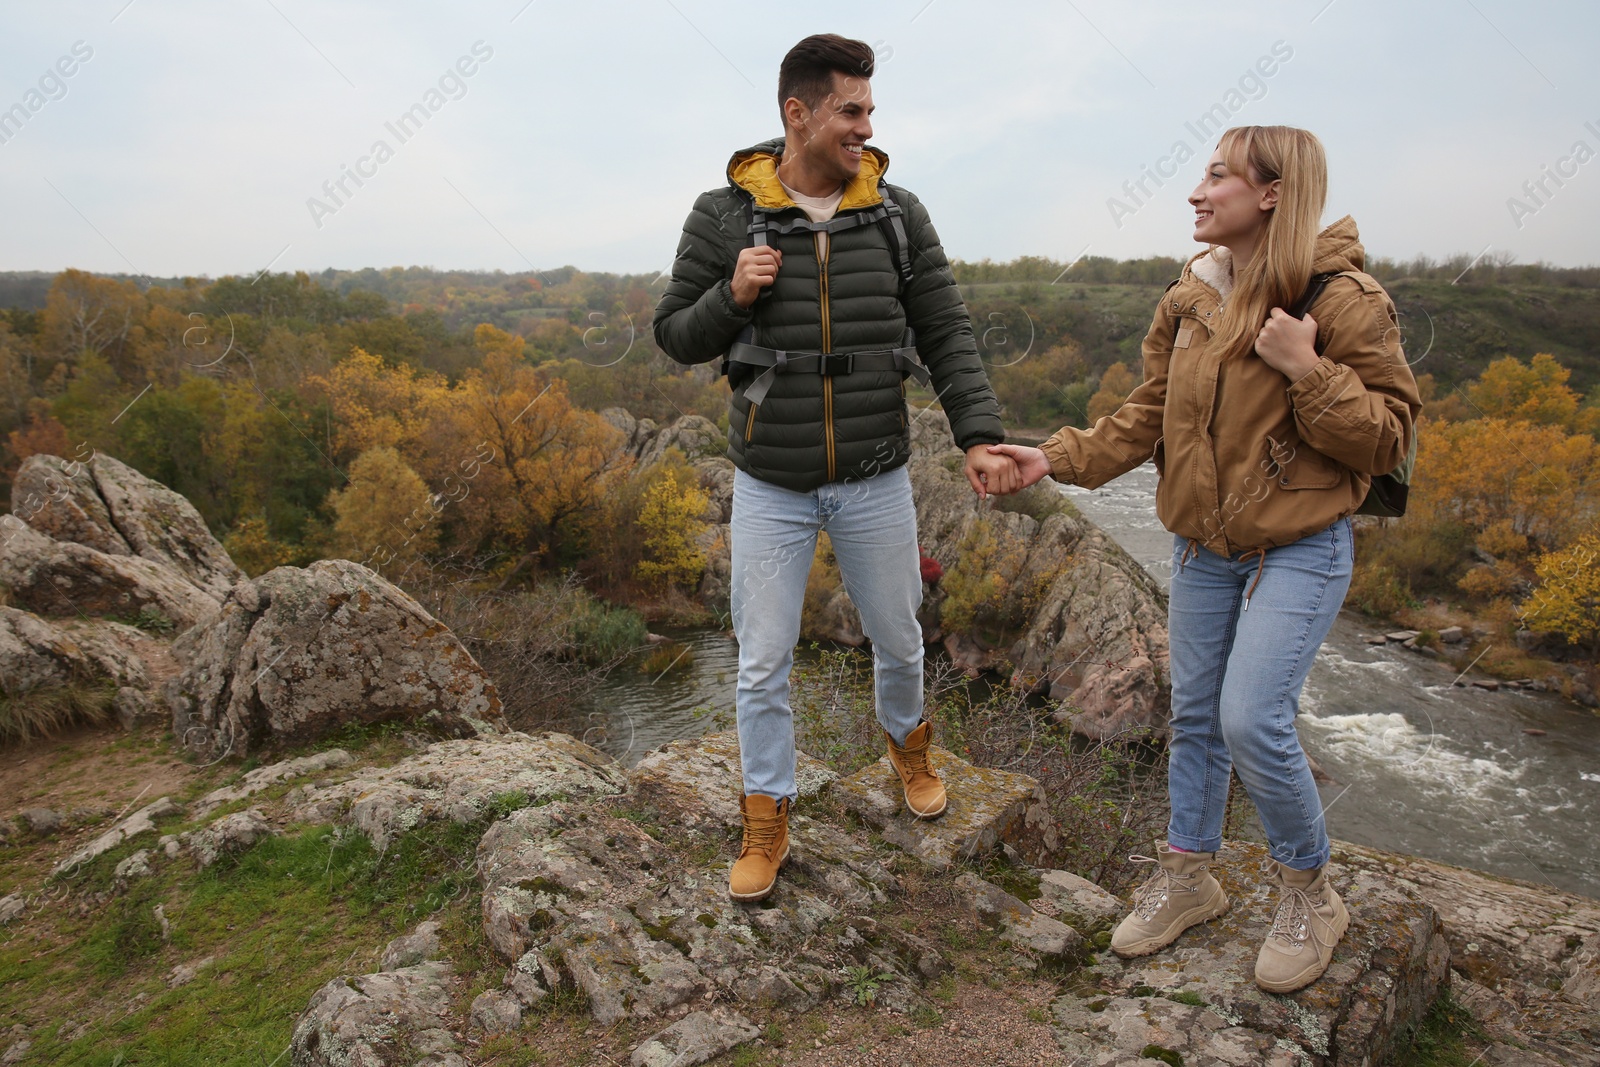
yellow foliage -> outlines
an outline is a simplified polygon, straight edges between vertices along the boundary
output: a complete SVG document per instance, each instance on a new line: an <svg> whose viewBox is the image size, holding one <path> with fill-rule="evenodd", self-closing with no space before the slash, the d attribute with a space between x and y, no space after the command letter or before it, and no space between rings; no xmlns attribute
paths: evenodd
<svg viewBox="0 0 1600 1067"><path fill-rule="evenodd" d="M546 375L516 358L509 346L497 345L485 354L482 367L469 370L459 385L434 404L428 453L423 471L458 508L460 529L481 548L503 543L516 551L518 568L537 562L550 564L585 540L606 515L605 501L631 470L632 460L620 450L622 433L597 414L572 405L564 382Z"/></svg>
<svg viewBox="0 0 1600 1067"><path fill-rule="evenodd" d="M1466 388L1467 397L1481 417L1516 420L1575 429L1574 421L1578 408L1578 395L1566 385L1571 372L1546 353L1537 353L1527 365L1511 356L1491 362L1477 380Z"/></svg>
<svg viewBox="0 0 1600 1067"><path fill-rule="evenodd" d="M418 369L407 364L386 365L382 357L356 347L324 376L309 376L306 384L324 391L333 413L333 441L337 459L384 447L395 449L412 465L419 465L423 453L430 450L430 421L433 411L449 393L443 376Z"/></svg>
<svg viewBox="0 0 1600 1067"><path fill-rule="evenodd" d="M1426 420L1418 431L1418 455L1412 499L1418 521L1408 515L1406 522L1456 519L1479 531L1504 523L1504 532L1522 535L1541 546L1553 549L1574 534L1593 497L1600 472L1600 453L1588 434L1570 434L1560 427L1495 417L1455 423Z"/></svg>
<svg viewBox="0 0 1600 1067"><path fill-rule="evenodd" d="M421 477L406 464L394 447L378 446L362 453L349 467L350 484L330 495L336 517L333 528L334 549L345 557L389 574L405 570L437 547L439 532L431 495Z"/></svg>
<svg viewBox="0 0 1600 1067"><path fill-rule="evenodd" d="M223 540L223 545L232 560L251 577L256 577L276 567L292 563L295 554L289 546L270 537L265 517L258 516L241 520Z"/></svg>
<svg viewBox="0 0 1600 1067"><path fill-rule="evenodd" d="M638 522L645 555L636 568L636 575L642 581L663 586L690 586L698 582L705 568L706 557L699 547L699 540L707 528L703 515L709 503L709 495L696 484L680 484L676 472L669 469L647 489Z"/></svg>
<svg viewBox="0 0 1600 1067"><path fill-rule="evenodd" d="M1527 627L1536 631L1564 634L1572 645L1586 640L1600 647L1600 549L1600 536L1587 533L1567 548L1543 555L1534 567L1542 584L1522 607L1521 618Z"/></svg>

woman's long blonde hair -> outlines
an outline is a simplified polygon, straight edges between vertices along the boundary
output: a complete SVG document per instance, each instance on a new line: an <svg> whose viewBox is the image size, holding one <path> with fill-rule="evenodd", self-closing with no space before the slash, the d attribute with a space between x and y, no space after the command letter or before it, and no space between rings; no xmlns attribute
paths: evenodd
<svg viewBox="0 0 1600 1067"><path fill-rule="evenodd" d="M1307 130L1285 126L1246 126L1227 129L1221 136L1218 147L1229 170L1259 188L1282 179L1278 202L1268 215L1264 232L1249 263L1233 263L1234 285L1213 341L1224 360L1250 354L1256 335L1274 307L1288 308L1303 294L1312 274L1315 244L1327 193L1326 159L1321 141Z"/></svg>

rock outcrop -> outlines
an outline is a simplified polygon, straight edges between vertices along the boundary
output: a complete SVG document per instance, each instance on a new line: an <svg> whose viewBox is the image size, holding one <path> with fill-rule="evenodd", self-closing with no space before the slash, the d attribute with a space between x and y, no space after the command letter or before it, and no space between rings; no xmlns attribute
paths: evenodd
<svg viewBox="0 0 1600 1067"><path fill-rule="evenodd" d="M84 615L138 616L143 612L155 612L171 620L177 629L186 629L216 613L218 601L172 566L139 556L107 553L81 544L56 540L32 528L14 515L0 516L0 586L6 589L12 604L41 614L74 617Z"/></svg>
<svg viewBox="0 0 1600 1067"><path fill-rule="evenodd" d="M1064 871L1025 862L1005 830L1016 814L988 797L1015 794L1026 811L1037 787L939 754L954 816L968 810L973 861L1007 863L1017 887L1006 890L911 836L890 834L910 814L860 800L883 790L876 765L841 778L802 754L801 802L791 819L792 856L773 893L760 904L735 904L726 895L726 867L736 851L740 776L735 737L727 733L664 745L627 773L572 738L553 736L439 742L387 772L362 771L337 787L357 800L356 807L297 808L296 818L331 818L375 830L386 840L414 824L394 802L373 803L391 816L374 823L360 807L365 794L423 781L441 797L499 790L507 767L566 768L533 786L523 806L490 823L476 850L484 938L506 968L499 983L465 1003L453 989L469 983L438 957L437 929L420 928L385 949L380 972L334 979L318 993L295 1029L294 1063L321 1064L362 1053L370 1064L442 1063L461 1048L440 1036L464 1025L479 1037L520 1032L527 1012L560 990L578 992L599 1027L631 1022L641 1034L631 1064L700 1063L755 1037L773 1010L804 1011L871 986L876 1004L901 1013L929 1007L925 986L955 969L954 944L919 936L903 914L898 856L943 874L977 926L991 928L1005 951L1067 977L1050 1013L1066 1061L1132 1065L1153 1059L1197 1065L1262 1063L1314 1067L1381 1062L1446 983L1452 943L1416 872L1387 874L1376 855L1336 852L1333 878L1352 910L1353 924L1323 979L1293 996L1266 996L1252 982L1254 953L1269 924L1274 899L1256 870L1260 846L1230 845L1227 876L1234 909L1157 955L1131 961L1092 954L1123 907L1097 886ZM1547 965L1587 992L1588 941ZM335 795L319 785L289 794L287 804L329 803ZM1502 929L1502 942L1536 955L1552 946ZM468 818L484 809L460 803L452 817Z"/></svg>
<svg viewBox="0 0 1600 1067"><path fill-rule="evenodd" d="M150 683L145 664L130 646L147 639L140 631L119 623L101 622L71 626L55 624L34 614L9 607L0 607L0 694L13 697L41 689L62 687L75 683L107 681L120 685L142 688Z"/></svg>
<svg viewBox="0 0 1600 1067"><path fill-rule="evenodd" d="M395 835L441 818L467 824L480 818L497 797L520 792L523 804L540 804L555 798L583 799L620 793L626 782L620 767L608 757L568 735L558 733L528 734L511 733L482 740L448 740L429 745L424 751L383 769L369 769L339 782L302 785L286 794L286 803L295 820L335 822L354 826L383 851ZM285 769L283 776L305 772Z"/></svg>
<svg viewBox="0 0 1600 1067"><path fill-rule="evenodd" d="M504 731L502 705L492 682L458 639L408 595L361 564L338 559L318 561L307 568L279 567L254 580L241 580L231 589L215 622L181 635L172 649L185 671L164 689L177 741L207 759L225 752L240 756L260 746L311 742L351 723L403 720L427 726L445 736L470 737Z"/></svg>
<svg viewBox="0 0 1600 1067"><path fill-rule="evenodd" d="M32 455L20 465L12 487L13 511L32 528L58 541L75 543L112 556L136 556L172 568L214 600L221 600L235 582L244 577L187 498L109 456L97 454L83 464L48 455Z"/></svg>

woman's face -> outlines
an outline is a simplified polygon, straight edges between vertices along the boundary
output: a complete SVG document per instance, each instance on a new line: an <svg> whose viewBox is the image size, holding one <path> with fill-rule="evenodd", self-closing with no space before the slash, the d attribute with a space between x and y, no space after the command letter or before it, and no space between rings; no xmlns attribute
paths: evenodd
<svg viewBox="0 0 1600 1067"><path fill-rule="evenodd" d="M1276 205L1282 181L1276 180L1265 186L1252 186L1243 174L1235 173L1229 169L1219 148L1208 162L1205 176L1188 198L1197 212L1193 238L1198 242L1225 246L1238 252L1239 247L1252 248L1265 226L1270 210Z"/></svg>

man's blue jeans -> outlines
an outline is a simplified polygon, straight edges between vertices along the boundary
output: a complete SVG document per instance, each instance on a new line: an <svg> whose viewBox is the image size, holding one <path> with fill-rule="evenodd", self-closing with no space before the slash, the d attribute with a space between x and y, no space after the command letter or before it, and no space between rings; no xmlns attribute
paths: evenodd
<svg viewBox="0 0 1600 1067"><path fill-rule="evenodd" d="M784 489L735 469L731 522L731 611L739 652L736 710L745 793L796 799L794 726L789 701L789 677L800 630L802 604L819 531L828 532L843 582L873 649L876 717L898 744L918 725L923 713L923 636L916 616L922 593L915 513L908 470L903 466L861 480L829 483L805 493Z"/></svg>
<svg viewBox="0 0 1600 1067"><path fill-rule="evenodd" d="M1325 866L1330 852L1321 801L1295 727L1300 693L1317 651L1332 626L1349 587L1353 562L1353 532L1346 518L1320 532L1266 552L1264 559L1242 553L1228 559L1199 547L1180 565L1189 543L1175 537L1169 615L1172 709L1169 757L1170 845L1192 851L1213 852L1221 846L1231 767L1236 770L1261 819L1273 858L1295 870ZM1260 564L1260 580L1246 602L1245 597Z"/></svg>

